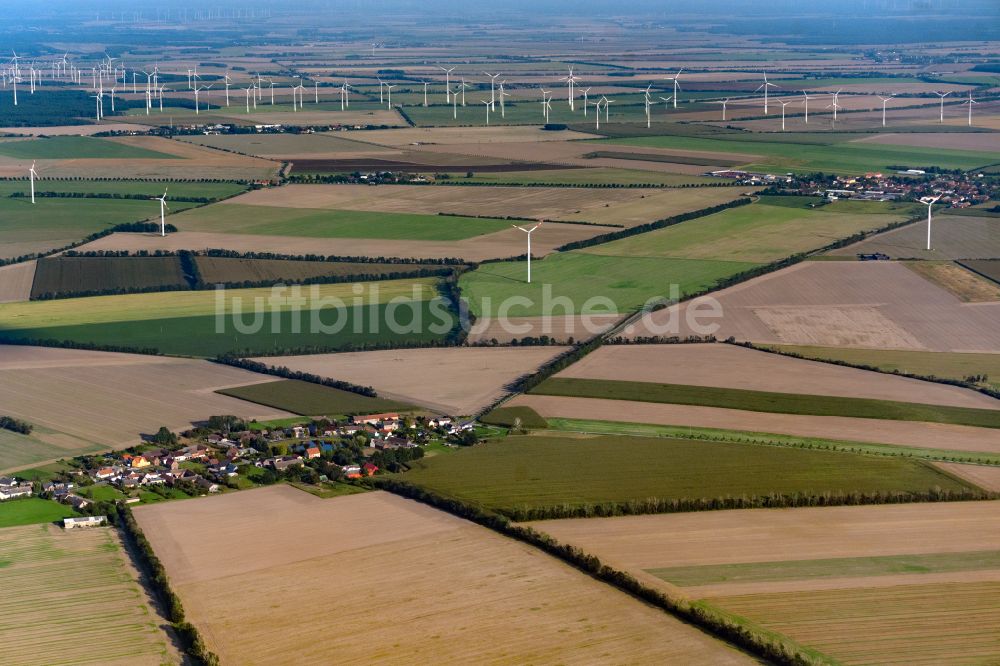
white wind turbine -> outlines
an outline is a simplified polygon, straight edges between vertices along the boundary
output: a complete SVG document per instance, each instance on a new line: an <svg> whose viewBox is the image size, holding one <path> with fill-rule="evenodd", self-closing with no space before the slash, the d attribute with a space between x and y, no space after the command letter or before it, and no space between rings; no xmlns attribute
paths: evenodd
<svg viewBox="0 0 1000 666"><path fill-rule="evenodd" d="M164 194L160 197L154 197L150 200L156 200L160 202L161 230L161 237L165 237L165 214L168 207L166 203L167 189L165 188Z"/></svg>
<svg viewBox="0 0 1000 666"><path fill-rule="evenodd" d="M782 107L781 120L781 128L782 132L786 131L785 124L785 109L787 105L791 103L790 101L782 101L778 100Z"/></svg>
<svg viewBox="0 0 1000 666"><path fill-rule="evenodd" d="M726 111L729 98L726 98L722 100L717 100L713 103L718 103L722 105L722 121L726 121Z"/></svg>
<svg viewBox="0 0 1000 666"><path fill-rule="evenodd" d="M681 68L674 77L667 77L665 80L672 82L673 86L673 95L671 96L673 103L673 108L676 109L677 107L679 86L679 82L678 80L683 68Z"/></svg>
<svg viewBox="0 0 1000 666"><path fill-rule="evenodd" d="M668 112L670 107L670 103L673 98L673 96L665 97L660 96L659 99L664 102L665 106L665 112Z"/></svg>
<svg viewBox="0 0 1000 666"><path fill-rule="evenodd" d="M428 106L428 88L429 82L425 81L422 81L423 87L423 105L426 109Z"/></svg>
<svg viewBox="0 0 1000 666"><path fill-rule="evenodd" d="M935 92L934 94L940 97L940 109L939 122L943 124L943 112L944 100L947 96L951 94L951 91L942 93L940 92Z"/></svg>
<svg viewBox="0 0 1000 666"><path fill-rule="evenodd" d="M490 118L491 100L480 100L486 107L486 126L490 126Z"/></svg>
<svg viewBox="0 0 1000 666"><path fill-rule="evenodd" d="M227 73L224 78L226 107L230 107L230 99L229 95L231 82L231 78Z"/></svg>
<svg viewBox="0 0 1000 666"><path fill-rule="evenodd" d="M832 109L831 122L831 127L834 127L837 117L837 109L840 108L835 96L832 103L824 108L828 109Z"/></svg>
<svg viewBox="0 0 1000 666"><path fill-rule="evenodd" d="M502 118L505 118L505 97L513 96L504 90L505 81L501 81L499 85L499 94L501 113Z"/></svg>
<svg viewBox="0 0 1000 666"><path fill-rule="evenodd" d="M924 197L920 199L920 202L928 206L927 229L927 235L926 250L931 250L931 236L932 214L932 206L941 198L941 194L935 197Z"/></svg>
<svg viewBox="0 0 1000 666"><path fill-rule="evenodd" d="M450 102L451 89L450 86L450 76L451 72L455 69L455 66L449 69L439 65L438 68L445 72L446 76L446 102Z"/></svg>
<svg viewBox="0 0 1000 666"><path fill-rule="evenodd" d="M645 113L647 121L647 129L651 128L651 108L652 102L650 96L650 92L652 85L651 83L644 92L644 105Z"/></svg>
<svg viewBox="0 0 1000 666"><path fill-rule="evenodd" d="M600 113L603 97L594 103L592 103L595 108L596 112L595 117L596 115L596 130L600 130Z"/></svg>
<svg viewBox="0 0 1000 666"><path fill-rule="evenodd" d="M801 91L804 99L804 104L805 112L804 121L807 125L808 121L808 103L811 98L805 91Z"/></svg>
<svg viewBox="0 0 1000 666"><path fill-rule="evenodd" d="M390 109L392 107L391 100L391 90L399 84L390 84L386 83L385 86L387 93L387 105Z"/></svg>
<svg viewBox="0 0 1000 666"><path fill-rule="evenodd" d="M349 105L349 88L354 87L349 84L345 80L341 87L341 110L344 111Z"/></svg>
<svg viewBox="0 0 1000 666"><path fill-rule="evenodd" d="M158 97L159 107L159 111L162 112L163 110L163 92L167 89L165 83L159 88Z"/></svg>
<svg viewBox="0 0 1000 666"><path fill-rule="evenodd" d="M466 107L466 90L473 88L466 83L465 79L466 78L462 77L460 85L458 87L461 92L461 106Z"/></svg>
<svg viewBox="0 0 1000 666"><path fill-rule="evenodd" d="M569 72L567 76L558 80L567 82L568 103L570 107L571 111L575 111L575 84L579 79L573 75L573 67L568 67Z"/></svg>
<svg viewBox="0 0 1000 666"><path fill-rule="evenodd" d="M890 95L887 97L879 96L879 98L882 102L882 127L886 127L886 111L887 103L893 99L894 95Z"/></svg>
<svg viewBox="0 0 1000 666"><path fill-rule="evenodd" d="M453 106L453 119L457 121L458 94L457 92L451 93L449 90L449 92Z"/></svg>
<svg viewBox="0 0 1000 666"><path fill-rule="evenodd" d="M968 105L968 124L971 128L972 124L972 106L979 103L973 99L971 90L970 89L968 100L961 104Z"/></svg>
<svg viewBox="0 0 1000 666"><path fill-rule="evenodd" d="M768 82L766 72L763 72L764 81L754 92L758 91L763 90L764 94L764 107L765 115L769 114L768 113L768 93L769 87L774 87L776 88L780 86Z"/></svg>
<svg viewBox="0 0 1000 666"><path fill-rule="evenodd" d="M384 93L384 89L385 83L380 77L376 77L378 81L379 85L380 99L380 105L385 104Z"/></svg>
<svg viewBox="0 0 1000 666"><path fill-rule="evenodd" d="M31 166L29 170L30 186L31 203L34 204L35 202L35 178L37 177L37 173L35 167L35 161L33 161Z"/></svg>
<svg viewBox="0 0 1000 666"><path fill-rule="evenodd" d="M495 89L496 79L500 76L499 72L495 74L491 74L487 72L482 72L491 79L490 86L491 84L491 97L490 102L491 110L495 111L495 107L496 93Z"/></svg>
<svg viewBox="0 0 1000 666"><path fill-rule="evenodd" d="M549 110L551 109L551 105L548 96L551 91L548 91L543 88L541 90L542 95L543 117L546 125L549 123Z"/></svg>
<svg viewBox="0 0 1000 666"><path fill-rule="evenodd" d="M314 80L314 103L317 104L319 103L318 88L318 80Z"/></svg>
<svg viewBox="0 0 1000 666"><path fill-rule="evenodd" d="M591 89L590 87L582 90L583 95L584 99L584 116L587 117L588 101L588 94Z"/></svg>
<svg viewBox="0 0 1000 666"><path fill-rule="evenodd" d="M252 85L245 88L246 98L246 113L249 114L250 112L250 94L252 89Z"/></svg>
<svg viewBox="0 0 1000 666"><path fill-rule="evenodd" d="M527 234L527 283L531 284L531 259L532 255L531 250L531 234L542 225L544 221L540 221L535 226L529 229L515 225L511 225L515 228Z"/></svg>

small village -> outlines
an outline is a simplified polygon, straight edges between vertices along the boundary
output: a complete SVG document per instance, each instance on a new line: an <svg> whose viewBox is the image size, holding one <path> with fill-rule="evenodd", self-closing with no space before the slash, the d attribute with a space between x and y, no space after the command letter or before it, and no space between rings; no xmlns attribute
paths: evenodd
<svg viewBox="0 0 1000 666"><path fill-rule="evenodd" d="M213 416L205 425L176 435L164 427L142 445L99 455L75 457L51 479L34 481L14 475L0 477L0 501L34 497L57 501L84 515L109 514L115 502L135 504L206 495L288 481L318 494L334 492L337 486L349 485L379 473L403 471L406 463L423 457L428 449L437 451L476 442L473 426L445 416L417 417L396 413L361 414L340 420L319 418L278 426L244 422L234 416ZM90 521L71 518L65 527L103 524L102 520Z"/></svg>

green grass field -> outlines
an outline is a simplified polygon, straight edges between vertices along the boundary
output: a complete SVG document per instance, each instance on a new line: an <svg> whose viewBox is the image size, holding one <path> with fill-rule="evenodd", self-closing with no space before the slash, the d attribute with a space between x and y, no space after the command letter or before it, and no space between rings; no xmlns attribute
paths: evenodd
<svg viewBox="0 0 1000 666"><path fill-rule="evenodd" d="M0 528L4 528L31 524L55 522L67 517L80 515L70 507L51 500L34 497L3 501L5 502L0 502Z"/></svg>
<svg viewBox="0 0 1000 666"><path fill-rule="evenodd" d="M699 441L618 436L588 436L548 433L508 438L414 463L414 467L399 478L443 494L497 510L644 500L648 498L689 499L795 493L899 491L924 491L936 486L957 491L965 485L921 462L898 458L878 458L846 453Z"/></svg>
<svg viewBox="0 0 1000 666"><path fill-rule="evenodd" d="M36 193L48 192L69 193L134 195L153 197L162 196L166 187L168 195L168 204L173 208L174 200L210 198L217 199L230 197L247 190L246 186L237 183L217 182L161 182L106 180L81 180L43 179L36 180ZM10 181L0 181L0 197L9 197L12 193L30 194L30 184L27 179Z"/></svg>
<svg viewBox="0 0 1000 666"><path fill-rule="evenodd" d="M170 219L179 229L189 231L331 238L377 238L385 240L422 240L455 241L491 233L509 228L510 222L505 220L402 213L390 213L366 211L287 208L238 204L220 204L209 208L192 210Z"/></svg>
<svg viewBox="0 0 1000 666"><path fill-rule="evenodd" d="M900 456L930 460L959 458L971 460L979 464L1000 465L1000 454L992 454L975 451L962 451L904 446L843 440L838 440L771 433L688 426L677 426L628 422L550 417L545 420L548 428L560 431L592 434L717 440L755 445L776 446L787 446L799 448L815 448L866 454Z"/></svg>
<svg viewBox="0 0 1000 666"><path fill-rule="evenodd" d="M176 156L95 137L69 136L57 136L24 140L0 141L0 156L22 159L155 159L181 159Z"/></svg>
<svg viewBox="0 0 1000 666"><path fill-rule="evenodd" d="M852 364L872 366L885 371L898 371L921 375L962 380L974 375L987 375L987 382L1000 389L1000 354L980 353L936 352L856 349L810 346L782 345L769 345L776 349L802 355L808 358L824 360L844 361Z"/></svg>
<svg viewBox="0 0 1000 666"><path fill-rule="evenodd" d="M576 313L596 314L612 312L624 313L635 310L651 299L681 296L712 287L721 279L754 267L754 263L641 257L607 256L575 251L555 254L532 262L532 284L526 284L526 261L487 263L461 277L460 282L463 294L469 301L470 309L478 316L497 315L499 306L506 301L512 305L507 315L515 317L548 314L559 315ZM545 303L561 296L570 299L569 312L560 304L547 313ZM506 300L521 297L529 299L529 304ZM675 293L670 290L676 284Z"/></svg>
<svg viewBox="0 0 1000 666"><path fill-rule="evenodd" d="M159 218L159 204L155 202L136 200L49 198L36 199L37 203L33 206L28 199L2 197L0 201L0 258L9 258L32 252L39 252L65 246L87 236L118 224L135 222ZM171 212L179 212L195 204L180 202L171 202Z"/></svg>
<svg viewBox="0 0 1000 666"><path fill-rule="evenodd" d="M1000 550L981 551L801 560L782 560L778 561L689 566L647 569L648 573L680 587L707 585L726 582L733 583L766 582L792 580L811 580L838 577L855 577L971 571L1000 568Z"/></svg>
<svg viewBox="0 0 1000 666"><path fill-rule="evenodd" d="M351 414L393 412L414 410L413 406L405 403L360 395L355 393L299 380L280 380L278 381L220 390L218 393L307 416L318 416L341 417Z"/></svg>
<svg viewBox="0 0 1000 666"><path fill-rule="evenodd" d="M291 288L278 292L278 300L271 304L272 288L226 290L222 298L214 291L182 291L0 304L0 340L53 340L160 350L164 354L205 357L231 352L261 355L302 348L345 349L377 344L419 343L441 340L454 322L443 300L437 297L434 278L364 283L362 294L355 293L353 284L314 285L300 288L304 303L287 300Z"/></svg>
<svg viewBox="0 0 1000 666"><path fill-rule="evenodd" d="M524 406L505 406L494 409L479 419L483 423L510 428L516 426L529 429L543 429L548 427L546 420L530 407Z"/></svg>
<svg viewBox="0 0 1000 666"><path fill-rule="evenodd" d="M890 166L904 166L918 168L928 166L968 170L996 162L996 155L986 152L873 144L838 141L836 134L824 143L803 143L775 134L766 134L750 140L673 136L622 138L593 141L594 145L626 145L711 153L747 154L757 157L739 167L749 170L775 173L796 172L801 173L816 172L857 174L872 171L890 171Z"/></svg>
<svg viewBox="0 0 1000 666"><path fill-rule="evenodd" d="M763 197L761 202L726 210L695 220L585 249L584 253L630 257L659 257L763 263L768 263L794 254L815 250L859 232L875 229L906 219L906 215L885 210L885 215L866 210L855 212L856 206L841 207L839 202L819 208L809 208L796 197Z"/></svg>
<svg viewBox="0 0 1000 666"><path fill-rule="evenodd" d="M773 413L863 418L955 424L989 428L1000 428L1000 410L994 410L933 405L861 398L756 391L741 389L623 381L552 377L533 389L532 393L547 395L701 406Z"/></svg>
<svg viewBox="0 0 1000 666"><path fill-rule="evenodd" d="M7 469L17 468L59 458L85 454L102 450L105 446L78 438L67 438L40 426L35 426L31 435L23 435L0 428L0 473ZM59 444L47 442L49 435L55 435L52 441Z"/></svg>
<svg viewBox="0 0 1000 666"><path fill-rule="evenodd" d="M38 260L31 295L32 299L47 294L69 295L91 291L108 290L146 289L168 287L187 288L188 284L184 277L178 257L70 257L60 256Z"/></svg>
<svg viewBox="0 0 1000 666"><path fill-rule="evenodd" d="M256 259L199 256L195 260L204 284L252 282L270 280L295 282L324 276L352 277L369 279L373 276L384 276L396 273L407 273L424 269L437 270L443 268L436 264L394 264L388 263L311 261Z"/></svg>

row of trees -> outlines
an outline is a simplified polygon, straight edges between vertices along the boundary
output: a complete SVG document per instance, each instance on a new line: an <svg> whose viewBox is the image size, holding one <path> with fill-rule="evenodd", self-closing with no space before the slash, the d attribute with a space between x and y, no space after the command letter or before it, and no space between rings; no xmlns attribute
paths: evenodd
<svg viewBox="0 0 1000 666"><path fill-rule="evenodd" d="M30 435L33 430L33 425L25 421L9 416L0 416L0 428L21 434Z"/></svg>

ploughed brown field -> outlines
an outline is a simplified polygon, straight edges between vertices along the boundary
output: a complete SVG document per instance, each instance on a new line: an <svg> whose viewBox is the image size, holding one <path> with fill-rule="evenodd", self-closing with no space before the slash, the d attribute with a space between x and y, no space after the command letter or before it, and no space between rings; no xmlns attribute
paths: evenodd
<svg viewBox="0 0 1000 666"><path fill-rule="evenodd" d="M39 453L40 460L55 459L78 453L80 449L119 448L138 444L140 435L155 433L161 425L176 430L190 428L193 422L206 420L213 415L231 414L247 418L280 418L291 414L214 393L215 389L269 381L274 378L203 361L152 356L64 349L0 345L0 413L27 421L37 427L32 436L44 450Z"/></svg>
<svg viewBox="0 0 1000 666"><path fill-rule="evenodd" d="M546 418L565 418L712 428L894 445L946 450L1000 453L1000 430L945 424L844 417L769 413L711 407L631 402L616 400L537 395L519 395L509 405L529 406Z"/></svg>
<svg viewBox="0 0 1000 666"><path fill-rule="evenodd" d="M380 397L416 404L452 415L473 415L507 393L506 387L520 377L534 372L541 365L568 348L553 346L538 347L409 349L258 358L262 362L375 388Z"/></svg>
<svg viewBox="0 0 1000 666"><path fill-rule="evenodd" d="M137 507L134 514L168 573L173 590L181 597L187 616L224 663L322 662L335 655L338 663L465 663L628 662L679 663L699 661L723 664L751 662L747 657L663 613L586 576L531 547L413 501L378 492L322 500L287 486L271 487L198 500ZM333 630L323 630L324 622L334 622Z"/></svg>
<svg viewBox="0 0 1000 666"><path fill-rule="evenodd" d="M1000 302L964 303L958 297L918 275L901 263L877 261L867 262L828 261L824 262L804 262L712 294L722 307L723 317L702 323L719 324L713 335L721 339L729 337L760 343L884 349L967 352L1000 352ZM637 323L629 334L643 336L667 330L677 330L682 337L694 332L687 323L687 305L681 304L648 315ZM671 316L678 325L678 329L670 329Z"/></svg>
<svg viewBox="0 0 1000 666"><path fill-rule="evenodd" d="M1000 630L1000 501L729 511L705 513L542 521L529 526L599 557L606 564L632 573L645 583L734 615L758 627L779 633L844 664L882 663L932 664L941 663L994 663L1000 655L1000 644L994 639Z"/></svg>
<svg viewBox="0 0 1000 666"><path fill-rule="evenodd" d="M0 303L22 301L29 300L36 270L36 261L29 261L0 267Z"/></svg>
<svg viewBox="0 0 1000 666"><path fill-rule="evenodd" d="M855 397L987 409L1000 409L1000 401L971 390L824 363L793 358L725 344L681 344L677 345L606 345L559 373L557 377L619 380L732 388L785 393Z"/></svg>

